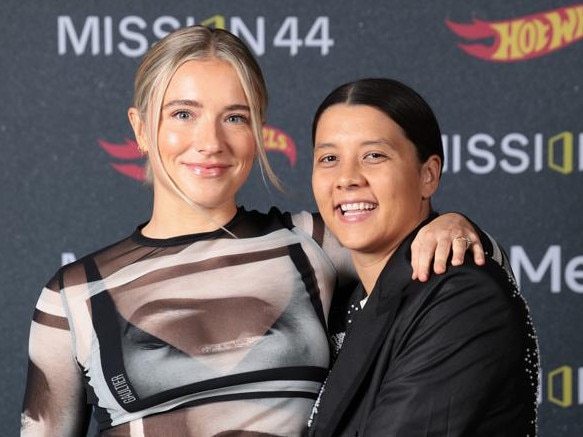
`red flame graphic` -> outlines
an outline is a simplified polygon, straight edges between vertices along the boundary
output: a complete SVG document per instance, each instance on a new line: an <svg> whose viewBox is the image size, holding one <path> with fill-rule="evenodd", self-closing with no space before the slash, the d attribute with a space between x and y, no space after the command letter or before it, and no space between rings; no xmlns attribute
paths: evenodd
<svg viewBox="0 0 583 437"><path fill-rule="evenodd" d="M102 140L98 140L99 145L103 149L112 157L120 160L129 161L139 161L139 163L134 162L120 163L111 163L110 165L118 172L133 179L140 181L143 181L145 177L144 158L140 153L137 146L137 144L134 140L125 139L125 144L115 144Z"/></svg>

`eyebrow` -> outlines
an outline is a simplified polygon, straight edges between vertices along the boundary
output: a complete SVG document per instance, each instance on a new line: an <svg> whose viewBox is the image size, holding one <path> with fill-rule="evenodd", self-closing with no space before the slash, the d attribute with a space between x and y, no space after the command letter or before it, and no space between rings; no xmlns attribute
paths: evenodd
<svg viewBox="0 0 583 437"><path fill-rule="evenodd" d="M202 108L203 104L195 100L187 99L177 99L166 103L162 107L163 110L173 107L180 106L188 106L198 108ZM242 110L250 112L250 106L243 104L232 104L225 107L225 111Z"/></svg>
<svg viewBox="0 0 583 437"><path fill-rule="evenodd" d="M375 139L369 140L361 142L358 147L362 147L378 145L383 145L390 148L394 148L394 146L389 140L382 138ZM319 143L315 144L314 149L321 149L334 148L338 146L334 143Z"/></svg>
<svg viewBox="0 0 583 437"><path fill-rule="evenodd" d="M162 109L166 109L171 107L180 106L202 107L202 104L195 100L185 99L176 99L178 100L173 100L167 103L162 106Z"/></svg>
<svg viewBox="0 0 583 437"><path fill-rule="evenodd" d="M388 140L384 138L376 138L378 139L369 140L364 142L359 145L363 146L378 145L383 145L391 148L395 148L391 141Z"/></svg>
<svg viewBox="0 0 583 437"><path fill-rule="evenodd" d="M314 145L314 150L317 150L331 148L337 147L332 143L318 143Z"/></svg>

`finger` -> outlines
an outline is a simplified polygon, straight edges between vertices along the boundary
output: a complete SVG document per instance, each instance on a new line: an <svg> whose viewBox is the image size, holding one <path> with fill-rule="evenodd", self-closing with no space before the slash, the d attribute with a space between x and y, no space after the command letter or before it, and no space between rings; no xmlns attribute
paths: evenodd
<svg viewBox="0 0 583 437"><path fill-rule="evenodd" d="M435 239L423 239L419 234L411 246L412 253L411 264L413 270L412 279L417 279L423 282L427 281L428 279L434 252L435 252L437 243ZM426 241L423 245L419 241Z"/></svg>
<svg viewBox="0 0 583 437"><path fill-rule="evenodd" d="M477 238L471 246L471 250L473 254L474 263L478 265L484 265L485 263L485 253L482 245L480 240L478 239Z"/></svg>
<svg viewBox="0 0 583 437"><path fill-rule="evenodd" d="M443 238L439 240L436 248L434 253L430 255L434 256L433 263L433 271L437 274L441 274L445 272L447 267L447 261L449 257L450 251L452 248L452 240Z"/></svg>
<svg viewBox="0 0 583 437"><path fill-rule="evenodd" d="M452 240L452 255L451 264L454 266L458 266L463 264L465 256L466 251L471 247L472 243L471 239L468 237L457 237Z"/></svg>

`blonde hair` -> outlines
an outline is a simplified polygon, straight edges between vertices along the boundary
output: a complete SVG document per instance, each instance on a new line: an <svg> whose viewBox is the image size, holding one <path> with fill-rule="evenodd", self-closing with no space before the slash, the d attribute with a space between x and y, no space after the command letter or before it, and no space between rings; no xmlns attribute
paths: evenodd
<svg viewBox="0 0 583 437"><path fill-rule="evenodd" d="M161 159L157 140L163 99L170 81L180 66L189 61L197 60L218 59L228 62L235 70L238 76L250 109L251 127L256 145L259 164L262 175L266 174L273 185L282 190L283 186L268 162L263 139L262 128L267 107L268 94L262 72L257 62L248 48L238 37L225 30L205 27L200 25L195 25L176 30L155 44L144 57L137 71L134 86L134 105L145 124L145 133L155 153L155 157L161 164ZM195 206L192 202L170 177L162 164L163 170L174 189L188 204ZM148 176L151 181L151 169L148 165Z"/></svg>

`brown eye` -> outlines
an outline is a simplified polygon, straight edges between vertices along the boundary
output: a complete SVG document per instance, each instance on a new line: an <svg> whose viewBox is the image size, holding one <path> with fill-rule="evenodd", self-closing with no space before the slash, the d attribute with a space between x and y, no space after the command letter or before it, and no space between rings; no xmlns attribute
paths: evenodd
<svg viewBox="0 0 583 437"><path fill-rule="evenodd" d="M369 152L371 153L367 153L364 157L365 160L370 161L384 161L386 158L387 160L387 155L384 154L379 152Z"/></svg>
<svg viewBox="0 0 583 437"><path fill-rule="evenodd" d="M336 161L337 159L337 157L333 155L326 155L320 158L319 158L318 162L326 163L330 163Z"/></svg>

